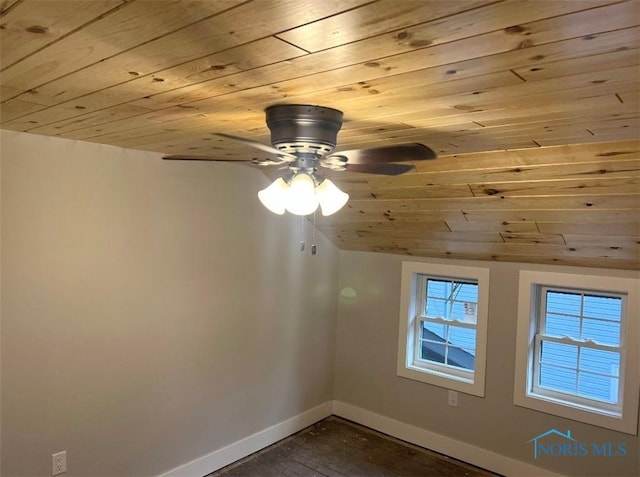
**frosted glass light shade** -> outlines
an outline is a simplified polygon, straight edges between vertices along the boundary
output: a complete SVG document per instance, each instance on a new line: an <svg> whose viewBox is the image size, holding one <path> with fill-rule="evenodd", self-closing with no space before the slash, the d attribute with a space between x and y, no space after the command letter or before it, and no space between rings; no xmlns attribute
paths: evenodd
<svg viewBox="0 0 640 477"><path fill-rule="evenodd" d="M284 214L287 202L290 187L284 180L283 178L278 178L268 187L258 192L258 197L262 204L273 213L280 215Z"/></svg>
<svg viewBox="0 0 640 477"><path fill-rule="evenodd" d="M316 193L318 197L323 217L324 216L328 216L333 214L339 210L345 205L349 198L348 194L340 190L333 182L328 179L325 179L316 189Z"/></svg>
<svg viewBox="0 0 640 477"><path fill-rule="evenodd" d="M318 208L318 198L315 191L315 183L312 177L306 173L298 173L293 178L290 184L286 204L286 210L295 215L307 215L312 213Z"/></svg>

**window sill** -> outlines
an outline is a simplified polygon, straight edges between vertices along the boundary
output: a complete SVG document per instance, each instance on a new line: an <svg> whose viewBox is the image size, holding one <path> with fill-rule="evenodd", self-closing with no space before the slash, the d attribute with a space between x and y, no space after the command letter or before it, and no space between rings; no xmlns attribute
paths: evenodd
<svg viewBox="0 0 640 477"><path fill-rule="evenodd" d="M580 405L565 401L558 400L544 396L529 393L525 395L515 396L514 403L518 406L523 407L548 414L573 420L633 435L637 435L637 429L636 422L631 419L624 419L621 414L616 414L601 409Z"/></svg>
<svg viewBox="0 0 640 477"><path fill-rule="evenodd" d="M403 365L397 369L398 376L447 389L456 391L480 397L484 397L484 383L474 383L474 381L454 375L446 374L435 370L414 366Z"/></svg>

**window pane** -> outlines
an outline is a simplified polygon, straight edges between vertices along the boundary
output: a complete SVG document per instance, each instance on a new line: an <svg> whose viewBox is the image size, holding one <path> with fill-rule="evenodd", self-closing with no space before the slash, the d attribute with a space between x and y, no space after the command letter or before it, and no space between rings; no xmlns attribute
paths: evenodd
<svg viewBox="0 0 640 477"><path fill-rule="evenodd" d="M464 302L455 301L452 303L452 307L451 318L456 320L463 321L464 321Z"/></svg>
<svg viewBox="0 0 640 477"><path fill-rule="evenodd" d="M446 325L424 321L422 323L422 328L421 339L427 339L437 341L444 341L446 330Z"/></svg>
<svg viewBox="0 0 640 477"><path fill-rule="evenodd" d="M474 356L468 351L458 347L450 346L448 350L447 361L447 365L455 366L470 370L474 370Z"/></svg>
<svg viewBox="0 0 640 477"><path fill-rule="evenodd" d="M459 291L457 296L457 300L465 302L470 302L477 303L478 299L478 284L469 284L465 283L460 285Z"/></svg>
<svg viewBox="0 0 640 477"><path fill-rule="evenodd" d="M542 349L541 356L541 362L554 364L558 366L563 366L577 369L578 346L544 341L541 344Z"/></svg>
<svg viewBox="0 0 640 477"><path fill-rule="evenodd" d="M618 378L607 377L588 373L580 372L579 374L578 391L579 396L606 402L615 403L618 401L618 390L619 382Z"/></svg>
<svg viewBox="0 0 640 477"><path fill-rule="evenodd" d="M449 331L448 340L449 344L456 346L462 347L471 350L475 350L476 336L476 330L474 329L458 327L459 326L449 326Z"/></svg>
<svg viewBox="0 0 640 477"><path fill-rule="evenodd" d="M587 371L591 372L617 376L620 363L620 354L616 352L594 349L583 347L580 354L580 363L579 368L583 371Z"/></svg>
<svg viewBox="0 0 640 477"><path fill-rule="evenodd" d="M477 316L478 284L431 279L427 279L426 302L426 308L425 312L428 317L437 317L449 320L456 320L469 323L477 323Z"/></svg>
<svg viewBox="0 0 640 477"><path fill-rule="evenodd" d="M577 338L580 334L580 319L577 317L556 315L554 314L548 314L546 317L544 334L552 336L562 337L567 336Z"/></svg>
<svg viewBox="0 0 640 477"><path fill-rule="evenodd" d="M435 298L427 298L426 310L426 314L428 317L450 319L451 314L449 309L450 305L446 300Z"/></svg>
<svg viewBox="0 0 640 477"><path fill-rule="evenodd" d="M427 297L442 298L442 299L446 298L450 295L451 287L451 283L448 281L429 279L427 281Z"/></svg>
<svg viewBox="0 0 640 477"><path fill-rule="evenodd" d="M559 368L549 364L541 364L540 369L539 383L542 387L568 393L575 394L577 386L577 372L566 368Z"/></svg>
<svg viewBox="0 0 640 477"><path fill-rule="evenodd" d="M421 341L421 350L420 357L424 360L428 360L440 363L445 363L445 345L443 344L426 341Z"/></svg>
<svg viewBox="0 0 640 477"><path fill-rule="evenodd" d="M546 295L547 299L547 312L551 313L568 314L577 316L581 315L581 294L553 291L548 291Z"/></svg>
<svg viewBox="0 0 640 477"><path fill-rule="evenodd" d="M585 318L583 321L583 325L582 338L586 340L590 339L599 343L619 346L620 342L620 323L613 321L606 321L594 320Z"/></svg>
<svg viewBox="0 0 640 477"><path fill-rule="evenodd" d="M584 316L588 317L599 318L607 320L620 321L621 316L622 300L618 297L609 297L585 295L584 300Z"/></svg>

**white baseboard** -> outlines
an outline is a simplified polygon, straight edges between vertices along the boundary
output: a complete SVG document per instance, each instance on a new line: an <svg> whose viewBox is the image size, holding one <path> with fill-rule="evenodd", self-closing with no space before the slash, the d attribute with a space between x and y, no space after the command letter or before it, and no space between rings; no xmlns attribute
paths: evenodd
<svg viewBox="0 0 640 477"><path fill-rule="evenodd" d="M328 401L291 418L208 454L171 470L158 477L201 477L243 458L297 432L331 415L332 411L332 401Z"/></svg>
<svg viewBox="0 0 640 477"><path fill-rule="evenodd" d="M506 476L562 477L561 475L503 455L405 423L341 401L328 401L302 413L190 462L170 470L158 477L201 477L243 458L299 431L333 414L355 422L405 441L443 454Z"/></svg>
<svg viewBox="0 0 640 477"><path fill-rule="evenodd" d="M355 422L378 431L411 443L489 470L507 476L561 477L561 475L532 465L473 445L395 420L362 408L339 401L333 401L333 414Z"/></svg>

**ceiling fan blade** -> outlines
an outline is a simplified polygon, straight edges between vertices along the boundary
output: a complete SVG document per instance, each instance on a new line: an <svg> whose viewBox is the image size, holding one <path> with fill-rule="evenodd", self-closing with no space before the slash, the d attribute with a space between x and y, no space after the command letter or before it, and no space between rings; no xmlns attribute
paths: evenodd
<svg viewBox="0 0 640 477"><path fill-rule="evenodd" d="M381 164L385 163L436 159L435 152L425 145L416 143L410 144L400 144L375 148L344 151L328 156L328 160L334 157L346 157L349 164Z"/></svg>
<svg viewBox="0 0 640 477"><path fill-rule="evenodd" d="M165 160L192 161L215 162L227 162L232 163L247 164L255 166L262 166L260 167L287 164L287 161L280 159L258 159L256 158L248 160L222 159L214 158L210 156L190 155L171 155L162 157Z"/></svg>
<svg viewBox="0 0 640 477"><path fill-rule="evenodd" d="M345 165L346 171L351 172L372 174L393 176L405 173L413 169L412 165L385 163L373 164L353 164L349 163Z"/></svg>
<svg viewBox="0 0 640 477"><path fill-rule="evenodd" d="M215 158L211 156L191 155L169 155L167 156L163 156L163 160L172 160L195 161L200 161L223 162L238 162L240 163L251 162L251 160L222 159Z"/></svg>
<svg viewBox="0 0 640 477"><path fill-rule="evenodd" d="M280 158L285 158L291 160L297 159L295 155L279 150L271 146L255 141L231 135L223 133L213 133L215 135L238 142L271 154L275 155Z"/></svg>

